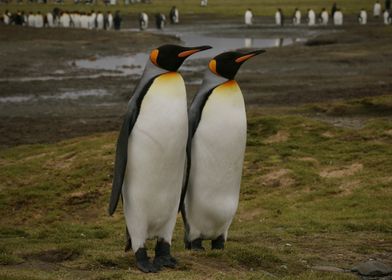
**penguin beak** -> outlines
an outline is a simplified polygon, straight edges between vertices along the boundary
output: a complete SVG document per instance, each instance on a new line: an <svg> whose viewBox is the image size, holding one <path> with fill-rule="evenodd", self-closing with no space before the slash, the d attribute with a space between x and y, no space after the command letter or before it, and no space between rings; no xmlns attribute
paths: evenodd
<svg viewBox="0 0 392 280"><path fill-rule="evenodd" d="M179 53L178 56L180 58L188 57L189 56L194 54L195 53L206 50L210 49L213 47L205 45L207 46L201 46L197 47L187 48L188 49L184 51Z"/></svg>
<svg viewBox="0 0 392 280"><path fill-rule="evenodd" d="M265 52L265 50L257 50L252 52L251 52L241 56L236 59L235 60L236 63L242 63L251 58L255 56Z"/></svg>

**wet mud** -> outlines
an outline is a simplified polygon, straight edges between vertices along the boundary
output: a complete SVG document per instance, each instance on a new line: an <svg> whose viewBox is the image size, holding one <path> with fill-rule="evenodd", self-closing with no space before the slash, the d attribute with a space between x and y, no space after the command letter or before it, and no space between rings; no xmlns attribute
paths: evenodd
<svg viewBox="0 0 392 280"><path fill-rule="evenodd" d="M267 52L244 65L238 74L237 79L243 91L248 108L252 110L269 110L282 107L296 108L304 104L388 94L392 94L392 65L387 61L392 61L392 29L372 21L366 26L358 26L352 18L343 28L294 26L277 27L266 20L248 28L236 19L220 19L219 24L215 21L191 17L184 19L184 24L174 27L169 26L163 33L152 29L147 32L138 32L133 26L121 32L109 32L65 29L31 29L0 25L0 147L34 143L46 143L93 133L116 130L120 127L125 108L144 66L147 52L157 46L167 43L183 43L190 45L215 44L215 52L206 53L186 62L181 71L187 83L189 101L198 89L208 57L227 49L242 49L267 48Z"/></svg>

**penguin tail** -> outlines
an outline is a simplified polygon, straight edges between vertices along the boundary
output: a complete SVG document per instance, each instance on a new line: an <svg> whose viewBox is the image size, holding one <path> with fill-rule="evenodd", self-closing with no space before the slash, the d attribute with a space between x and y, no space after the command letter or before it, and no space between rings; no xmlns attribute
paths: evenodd
<svg viewBox="0 0 392 280"><path fill-rule="evenodd" d="M116 198L116 193L115 195L112 191L112 193L109 204L108 210L108 214L111 216L113 215L117 207L118 201L118 195Z"/></svg>

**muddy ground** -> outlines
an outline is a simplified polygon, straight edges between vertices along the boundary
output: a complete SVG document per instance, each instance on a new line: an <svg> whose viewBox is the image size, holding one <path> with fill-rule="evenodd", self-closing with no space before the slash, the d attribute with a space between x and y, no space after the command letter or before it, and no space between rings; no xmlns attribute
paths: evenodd
<svg viewBox="0 0 392 280"><path fill-rule="evenodd" d="M148 32L112 32L64 29L34 29L0 25L0 147L32 143L46 143L96 132L118 130L127 102L138 79L138 75L122 76L117 72L78 68L74 63L79 59L95 60L103 56L133 54L147 51L160 44L179 42L178 38L170 35ZM219 23L222 27L211 31L214 35L239 36L257 38L297 38L308 39L286 47L270 48L267 52L244 65L236 78L243 90L248 107L252 110L274 111L295 109L303 104L323 102L333 100L392 94L392 29L372 20L368 26L360 26L355 23L355 18L349 18L343 28L297 27L288 26L281 28L273 26L270 19L259 19L258 24L250 28L244 28L238 19L222 18L212 20L193 17L184 18L184 25L190 27L197 21L197 29L204 30ZM187 86L190 99L195 92L202 76L202 71L184 71L185 80L191 83ZM205 66L207 60L191 60L188 65ZM129 28L135 27L132 23Z"/></svg>

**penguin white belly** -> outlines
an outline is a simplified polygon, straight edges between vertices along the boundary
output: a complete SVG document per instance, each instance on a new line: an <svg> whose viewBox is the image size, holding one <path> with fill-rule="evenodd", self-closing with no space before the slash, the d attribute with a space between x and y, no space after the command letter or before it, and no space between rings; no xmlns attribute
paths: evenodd
<svg viewBox="0 0 392 280"><path fill-rule="evenodd" d="M192 145L191 166L188 189L185 201L185 207L188 225L190 229L188 237L190 241L200 237L207 239L214 239L222 234L227 238L227 231L235 214L238 205L243 162L246 143L246 115L243 97L236 81L229 81L215 89L208 99L204 107L199 125L193 138Z"/></svg>
<svg viewBox="0 0 392 280"><path fill-rule="evenodd" d="M281 25L281 14L277 12L275 15L275 19L276 25Z"/></svg>
<svg viewBox="0 0 392 280"><path fill-rule="evenodd" d="M138 118L130 135L128 143L128 158L123 187L124 210L127 226L131 237L132 245L134 251L143 246L146 239L157 237L163 238L170 243L175 222L180 198L186 153L185 152L188 130L187 105L185 87L182 77L178 73L170 72L157 77L143 99Z"/></svg>

